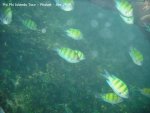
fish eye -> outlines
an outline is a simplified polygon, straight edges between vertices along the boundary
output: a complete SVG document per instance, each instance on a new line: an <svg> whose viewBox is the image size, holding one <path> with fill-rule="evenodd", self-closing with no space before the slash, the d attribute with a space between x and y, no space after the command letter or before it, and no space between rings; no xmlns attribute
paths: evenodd
<svg viewBox="0 0 150 113"><path fill-rule="evenodd" d="M124 94L122 92L118 92L120 94Z"/></svg>

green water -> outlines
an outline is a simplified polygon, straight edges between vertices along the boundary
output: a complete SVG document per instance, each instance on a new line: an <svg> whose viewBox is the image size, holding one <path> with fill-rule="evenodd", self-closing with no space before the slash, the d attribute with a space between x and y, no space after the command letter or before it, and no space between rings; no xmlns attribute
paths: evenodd
<svg viewBox="0 0 150 113"><path fill-rule="evenodd" d="M149 75L150 67L150 44L149 40L150 36L149 33L145 32L136 24L130 25L126 24L120 17L117 11L103 8L87 0L74 0L75 4L74 9L68 12L60 9L59 7L55 6L55 2L51 0L44 1L45 3L50 3L53 5L49 7L43 7L39 6L33 7L18 7L12 6L13 17L11 24L7 25L0 24L0 106L4 109L5 113L150 113L150 98L146 97L140 93L137 89L148 87L150 87L150 79ZM113 105L95 97L96 93L111 92L112 90L101 75L101 73L104 73L104 69L108 70L110 73L114 74L126 83L129 89L129 98L124 100L122 103ZM86 59L78 63L73 64L66 61L62 58L53 50L57 46L63 46L75 49L80 50L85 54ZM129 49L131 46L135 47L143 54L144 58L143 65L141 66L135 65L129 55ZM67 37L65 33L65 29L72 28L79 28L82 32L85 40L77 41ZM37 23L38 30L34 31L27 28L21 23L25 18L31 19ZM36 2L32 0L27 0L25 1L21 0L24 3L41 3L43 1L37 0ZM45 34L40 31L42 28L46 29ZM19 0L13 0L12 3L18 3Z"/></svg>

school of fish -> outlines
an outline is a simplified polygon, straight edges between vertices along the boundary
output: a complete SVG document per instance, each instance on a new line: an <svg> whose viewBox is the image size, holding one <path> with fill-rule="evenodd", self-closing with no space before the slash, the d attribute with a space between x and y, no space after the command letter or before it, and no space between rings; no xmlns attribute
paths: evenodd
<svg viewBox="0 0 150 113"><path fill-rule="evenodd" d="M127 84L122 80L118 77L109 73L107 70L104 70L104 72L102 75L106 80L106 81L111 88L113 92L109 93L101 93L99 96L102 100L111 104L119 104L117 103L123 102L123 99L128 99L129 97L129 90ZM86 59L86 55L81 51L77 49L72 49L69 47L55 47L54 49L58 55L59 56L67 62L70 63L78 63ZM118 14L125 23L130 24L134 24L134 20L133 9L134 11L132 4L127 0L114 0L115 6L118 12ZM144 59L143 55L138 49L134 47L130 47L128 52L134 64L139 65L137 66L142 66L143 64ZM5 25L7 25L11 24L12 20L13 12L11 8L12 7L4 7L0 13L0 22ZM66 33L67 37L68 37L74 40L80 40L84 39L84 36L80 29L79 29L72 27L67 29L66 29L64 33ZM71 11L73 10L75 5L74 0L55 0L56 6L57 6L64 11ZM39 31L37 23L31 19L27 18L29 19L22 19L22 25L26 28L30 30L37 31ZM144 88L139 90L141 94L146 96L149 97L150 97L150 88ZM145 24L147 25L144 26L146 27L148 32L150 32L150 25ZM3 113L5 112L0 107L0 111Z"/></svg>

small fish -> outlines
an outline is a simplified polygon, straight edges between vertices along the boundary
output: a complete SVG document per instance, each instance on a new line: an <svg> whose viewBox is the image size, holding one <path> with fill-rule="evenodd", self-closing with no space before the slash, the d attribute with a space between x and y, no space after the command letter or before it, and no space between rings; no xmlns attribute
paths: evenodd
<svg viewBox="0 0 150 113"><path fill-rule="evenodd" d="M143 54L142 56L141 52L139 52L136 48L130 47L129 54L133 61L136 65L141 66L143 63L143 59L144 61Z"/></svg>
<svg viewBox="0 0 150 113"><path fill-rule="evenodd" d="M145 97L146 96L150 98L150 88L142 88L144 89L140 89L141 95L142 93Z"/></svg>
<svg viewBox="0 0 150 113"><path fill-rule="evenodd" d="M76 63L81 61L85 59L85 57L83 53L81 51L77 50L69 49L71 48L61 47L63 48L58 48L54 50L58 53L58 55L68 62L71 63Z"/></svg>
<svg viewBox="0 0 150 113"><path fill-rule="evenodd" d="M5 113L2 107L0 105L0 113Z"/></svg>
<svg viewBox="0 0 150 113"><path fill-rule="evenodd" d="M121 18L128 24L133 24L134 22L133 9L132 4L131 6L131 2L130 4L128 0L114 0L115 4L115 5L117 9L120 13Z"/></svg>
<svg viewBox="0 0 150 113"><path fill-rule="evenodd" d="M130 4L128 0L114 0L115 2L116 7L121 14L127 17L129 17L133 16L133 8L131 4Z"/></svg>
<svg viewBox="0 0 150 113"><path fill-rule="evenodd" d="M105 77L107 82L109 85L117 95L123 98L128 98L129 97L129 93L127 85L121 80L115 76L114 75L110 75L105 69L105 74L101 75Z"/></svg>
<svg viewBox="0 0 150 113"><path fill-rule="evenodd" d="M68 36L73 39L75 40L79 40L83 39L83 35L81 31L78 29L71 28L66 30L67 36Z"/></svg>
<svg viewBox="0 0 150 113"><path fill-rule="evenodd" d="M12 12L11 7L6 7L2 8L0 16L0 21L3 23L1 24L6 24L7 25L11 23L12 21Z"/></svg>
<svg viewBox="0 0 150 113"><path fill-rule="evenodd" d="M143 16L139 19L142 21L144 21L149 22L150 20L150 14L148 14Z"/></svg>
<svg viewBox="0 0 150 113"><path fill-rule="evenodd" d="M102 100L111 104L117 104L123 101L123 99L119 96L114 93L107 93L103 94L99 94L99 96Z"/></svg>
<svg viewBox="0 0 150 113"><path fill-rule="evenodd" d="M148 0L143 0L143 8L141 8L145 11L149 10L150 8L150 1Z"/></svg>
<svg viewBox="0 0 150 113"><path fill-rule="evenodd" d="M37 30L37 25L33 20L29 19L26 19L22 21L23 25L27 27L28 29L33 30Z"/></svg>
<svg viewBox="0 0 150 113"><path fill-rule="evenodd" d="M56 6L60 7L61 9L65 11L69 11L73 10L74 6L74 0L55 0L56 4Z"/></svg>
<svg viewBox="0 0 150 113"><path fill-rule="evenodd" d="M148 24L144 24L145 30L149 32L150 32L150 23Z"/></svg>
<svg viewBox="0 0 150 113"><path fill-rule="evenodd" d="M145 15L140 18L142 26L144 27L146 31L150 32L150 14L146 14L148 15Z"/></svg>

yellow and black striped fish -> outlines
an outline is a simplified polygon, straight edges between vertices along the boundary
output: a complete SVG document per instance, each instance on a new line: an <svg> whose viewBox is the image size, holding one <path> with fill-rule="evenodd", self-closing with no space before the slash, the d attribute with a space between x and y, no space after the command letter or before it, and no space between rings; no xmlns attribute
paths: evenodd
<svg viewBox="0 0 150 113"><path fill-rule="evenodd" d="M133 8L131 4L131 2L130 4L128 0L114 0L116 5L116 7L121 14L122 15L128 17L134 16L133 15Z"/></svg>
<svg viewBox="0 0 150 113"><path fill-rule="evenodd" d="M109 85L117 95L123 98L128 98L129 97L129 93L127 85L121 80L115 76L114 75L110 75L105 69L105 74L102 75L107 79L107 82Z"/></svg>
<svg viewBox="0 0 150 113"><path fill-rule="evenodd" d="M136 65L141 66L143 63L144 58L141 52L135 48L134 47L130 47L130 49L129 54L133 61Z"/></svg>
<svg viewBox="0 0 150 113"><path fill-rule="evenodd" d="M128 24L133 24L134 22L133 9L133 7L131 3L127 0L114 0L115 4L115 5L117 9L120 13L120 17Z"/></svg>
<svg viewBox="0 0 150 113"><path fill-rule="evenodd" d="M2 24L6 24L7 25L11 23L12 21L12 12L11 7L5 7L1 9L0 14L0 20Z"/></svg>
<svg viewBox="0 0 150 113"><path fill-rule="evenodd" d="M100 97L102 100L111 104L117 104L123 101L123 99L119 96L114 93L107 93L103 94L100 94Z"/></svg>
<svg viewBox="0 0 150 113"><path fill-rule="evenodd" d="M78 29L70 28L66 30L66 32L67 36L75 40L79 40L83 39L83 35L81 31Z"/></svg>
<svg viewBox="0 0 150 113"><path fill-rule="evenodd" d="M37 30L37 25L33 20L29 19L26 19L22 21L23 25L27 27L29 29L33 30Z"/></svg>
<svg viewBox="0 0 150 113"><path fill-rule="evenodd" d="M69 49L71 48L61 47L63 48L59 48L55 49L60 57L61 57L65 60L70 63L75 63L80 62L80 61L85 59L85 56L84 55L81 51L77 50Z"/></svg>

